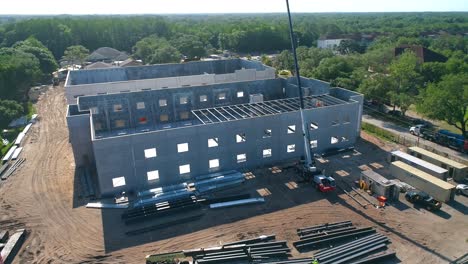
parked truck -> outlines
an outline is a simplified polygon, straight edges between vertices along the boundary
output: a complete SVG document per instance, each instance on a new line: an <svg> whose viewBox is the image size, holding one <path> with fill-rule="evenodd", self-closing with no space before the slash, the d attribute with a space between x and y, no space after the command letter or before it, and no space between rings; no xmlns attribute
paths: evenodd
<svg viewBox="0 0 468 264"><path fill-rule="evenodd" d="M433 130L429 128L424 125L420 124L421 125L411 126L409 132L412 134L423 138L424 139L432 141L438 144L452 148L464 153L468 153L468 139L463 138L463 135L454 133L447 130Z"/></svg>

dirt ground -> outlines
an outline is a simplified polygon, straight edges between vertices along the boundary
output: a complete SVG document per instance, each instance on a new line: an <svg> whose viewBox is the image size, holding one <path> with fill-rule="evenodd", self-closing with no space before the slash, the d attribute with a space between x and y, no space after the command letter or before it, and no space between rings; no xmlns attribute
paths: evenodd
<svg viewBox="0 0 468 264"><path fill-rule="evenodd" d="M294 170L277 170L266 167L254 170L244 185L230 193L250 193L264 196L267 201L263 204L216 210L203 209L204 215L197 221L129 237L125 232L152 225L165 219L125 226L120 219L121 211L87 209L83 206L87 201L79 197L79 189L74 173L75 169L65 120L66 106L63 87L50 89L38 101L37 108L41 120L31 128L22 156L27 159L22 167L0 186L0 229L13 230L19 228L28 228L27 239L13 263L143 263L146 255L161 252L212 246L225 242L243 239L264 234L276 234L278 239L288 240L294 256L305 256L311 253L300 253L294 250L291 243L298 239L295 230L300 227L329 222L351 220L356 226L375 226L380 233L390 236L392 249L396 250L398 259L403 263L448 263L466 254L468 245L467 197L456 196L456 201L443 207L441 212L433 213L415 207L404 200L380 210L370 206L365 209L342 193L324 195L313 190L309 184L300 183ZM351 183L359 177L359 172L367 166L388 177L386 151L395 148L364 134L355 147L357 151L338 155L321 160L319 165L338 180Z"/></svg>

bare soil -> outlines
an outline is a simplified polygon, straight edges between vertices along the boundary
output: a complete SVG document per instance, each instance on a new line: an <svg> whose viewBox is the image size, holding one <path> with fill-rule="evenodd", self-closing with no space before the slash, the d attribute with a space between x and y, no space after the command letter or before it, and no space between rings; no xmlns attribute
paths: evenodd
<svg viewBox="0 0 468 264"><path fill-rule="evenodd" d="M391 248L396 250L398 259L404 263L447 263L466 254L468 246L467 198L458 196L455 202L443 206L441 212L434 213L415 207L404 200L382 209L371 207L363 208L341 192L324 195L317 192L308 184L300 182L294 170L280 170L267 167L255 169L244 185L228 193L249 192L256 195L263 195L267 201L263 204L217 210L203 209L204 214L200 220L128 237L125 232L152 225L165 219L127 226L122 223L120 210L104 210L86 209L83 205L88 201L80 198L71 148L68 139L68 132L65 119L66 107L63 87L50 88L38 101L37 106L40 121L32 127L22 155L26 160L22 167L0 186L0 229L28 228L27 238L14 263L143 263L147 254L218 245L225 242L248 238L264 234L276 234L278 239L288 240L295 256L307 256L311 252L301 253L294 250L291 243L298 239L296 233L297 228L321 223L348 220L359 226L375 226L380 233L388 235L392 241ZM356 146L356 151L338 155L321 160L318 165L339 180L352 184L359 176L360 169L371 168L384 175L389 176L385 152L398 146L388 144L364 133Z"/></svg>

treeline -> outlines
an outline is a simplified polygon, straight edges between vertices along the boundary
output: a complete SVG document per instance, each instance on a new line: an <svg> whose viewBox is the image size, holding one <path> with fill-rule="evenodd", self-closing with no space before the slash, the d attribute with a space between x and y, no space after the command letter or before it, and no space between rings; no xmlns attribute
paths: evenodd
<svg viewBox="0 0 468 264"><path fill-rule="evenodd" d="M23 19L15 23L6 23L0 26L0 42L2 46L8 47L31 36L35 37L51 50L57 60L61 57L68 46L79 44L92 51L103 46L108 46L131 53L135 43L145 37L152 35L169 40L178 34L183 34L195 36L201 41L205 49L228 49L234 51L249 53L258 52L269 52L289 48L289 36L287 24L287 17L283 14L276 14L250 15L239 15L145 16L77 16ZM369 33L390 36L398 36L417 37L443 31L449 34L462 34L466 32L468 27L468 21L466 13L363 13L354 14L294 14L294 24L298 45L314 46L317 39L321 36L360 33Z"/></svg>
<svg viewBox="0 0 468 264"><path fill-rule="evenodd" d="M468 17L466 13L356 13L352 14L294 14L294 33L298 47L297 52L302 75L328 81L334 85L362 92L367 98L389 103L400 108L403 113L412 105L416 105L418 110L430 117L446 121L457 127L466 135L467 117L467 105L468 39L464 35L468 30ZM270 14L258 15L243 15L106 16L66 16L24 19L12 22L10 17L7 23L0 24L0 99L11 99L21 102L26 101L29 88L35 83L48 78L57 67L56 61L62 59L82 63L90 51L106 46L127 52L137 59L142 59L144 63L156 63L177 62L184 56L191 58L227 50L246 54L280 53L274 59L262 55L262 61L266 64L275 66L278 70L286 69L293 70L286 14ZM392 52L395 47L403 44L424 46L445 55L448 59L445 63L421 63L412 53L406 53L395 60ZM339 37L346 36L352 39L343 41L335 50L322 50L315 47L320 36ZM12 102L0 102L0 113L5 108L10 109L9 117L19 109ZM358 40L362 33L376 37L369 47Z"/></svg>

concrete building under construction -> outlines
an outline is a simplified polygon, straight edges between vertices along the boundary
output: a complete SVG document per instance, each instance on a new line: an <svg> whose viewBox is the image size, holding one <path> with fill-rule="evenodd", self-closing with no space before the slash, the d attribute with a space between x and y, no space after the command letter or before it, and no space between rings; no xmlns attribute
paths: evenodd
<svg viewBox="0 0 468 264"><path fill-rule="evenodd" d="M65 86L68 104L67 115L69 134L75 160L77 166L92 166L96 168L99 189L101 196L109 196L125 191L137 191L184 182L195 176L229 170L241 170L299 158L304 155L304 144L299 106L298 90L295 78L277 78L274 69L257 62L238 59L118 68L72 71L68 75ZM311 152L319 154L330 150L352 147L359 136L363 96L355 92L340 88L332 88L328 83L312 79L302 78L305 108L304 117L309 134Z"/></svg>

